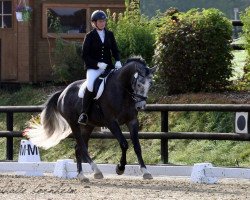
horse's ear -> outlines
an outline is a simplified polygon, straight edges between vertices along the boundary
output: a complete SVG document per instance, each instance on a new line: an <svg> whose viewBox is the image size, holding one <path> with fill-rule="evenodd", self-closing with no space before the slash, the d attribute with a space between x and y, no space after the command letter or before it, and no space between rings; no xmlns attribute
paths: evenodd
<svg viewBox="0 0 250 200"><path fill-rule="evenodd" d="M156 72L157 68L156 66L152 68L150 68L150 73L153 74Z"/></svg>

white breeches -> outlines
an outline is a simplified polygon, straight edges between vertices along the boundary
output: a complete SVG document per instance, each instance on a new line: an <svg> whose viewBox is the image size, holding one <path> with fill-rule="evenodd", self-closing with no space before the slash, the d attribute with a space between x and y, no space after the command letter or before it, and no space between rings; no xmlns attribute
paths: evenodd
<svg viewBox="0 0 250 200"><path fill-rule="evenodd" d="M98 68L100 69L89 69L88 68L86 77L87 81L86 79L87 85L87 89L91 92L93 92L94 84L94 82L98 76L100 76L104 71L105 70Z"/></svg>

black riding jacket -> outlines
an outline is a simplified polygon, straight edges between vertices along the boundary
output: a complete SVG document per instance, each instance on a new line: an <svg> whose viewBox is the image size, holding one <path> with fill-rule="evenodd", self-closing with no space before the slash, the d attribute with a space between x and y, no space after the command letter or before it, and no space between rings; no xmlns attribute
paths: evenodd
<svg viewBox="0 0 250 200"><path fill-rule="evenodd" d="M105 37L104 42L103 44L96 29L93 29L93 30L86 34L82 47L82 58L85 63L87 69L98 69L97 64L99 62L103 62L109 65L108 66L107 68L111 69L115 67L114 66L112 62L112 56L114 57L115 61L120 61L120 55L115 38L113 32L109 31L105 29Z"/></svg>

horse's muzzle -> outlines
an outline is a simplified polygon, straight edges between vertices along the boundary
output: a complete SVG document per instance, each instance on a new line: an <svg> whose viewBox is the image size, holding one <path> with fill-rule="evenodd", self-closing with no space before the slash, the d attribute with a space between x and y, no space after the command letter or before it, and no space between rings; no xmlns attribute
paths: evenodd
<svg viewBox="0 0 250 200"><path fill-rule="evenodd" d="M146 101L139 101L141 102L137 102L135 105L136 110L140 111L138 110L144 110L146 107Z"/></svg>

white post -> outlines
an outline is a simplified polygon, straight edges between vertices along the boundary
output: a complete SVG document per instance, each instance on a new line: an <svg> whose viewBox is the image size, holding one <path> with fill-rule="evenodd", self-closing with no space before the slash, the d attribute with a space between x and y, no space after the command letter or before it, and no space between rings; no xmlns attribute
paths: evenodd
<svg viewBox="0 0 250 200"><path fill-rule="evenodd" d="M217 182L219 180L215 177L207 176L206 172L205 174L205 169L208 169L213 167L211 163L196 163L198 164L194 164L191 175L191 182L194 183L211 184L213 184Z"/></svg>
<svg viewBox="0 0 250 200"><path fill-rule="evenodd" d="M239 8L234 8L234 20L238 20L238 16Z"/></svg>

